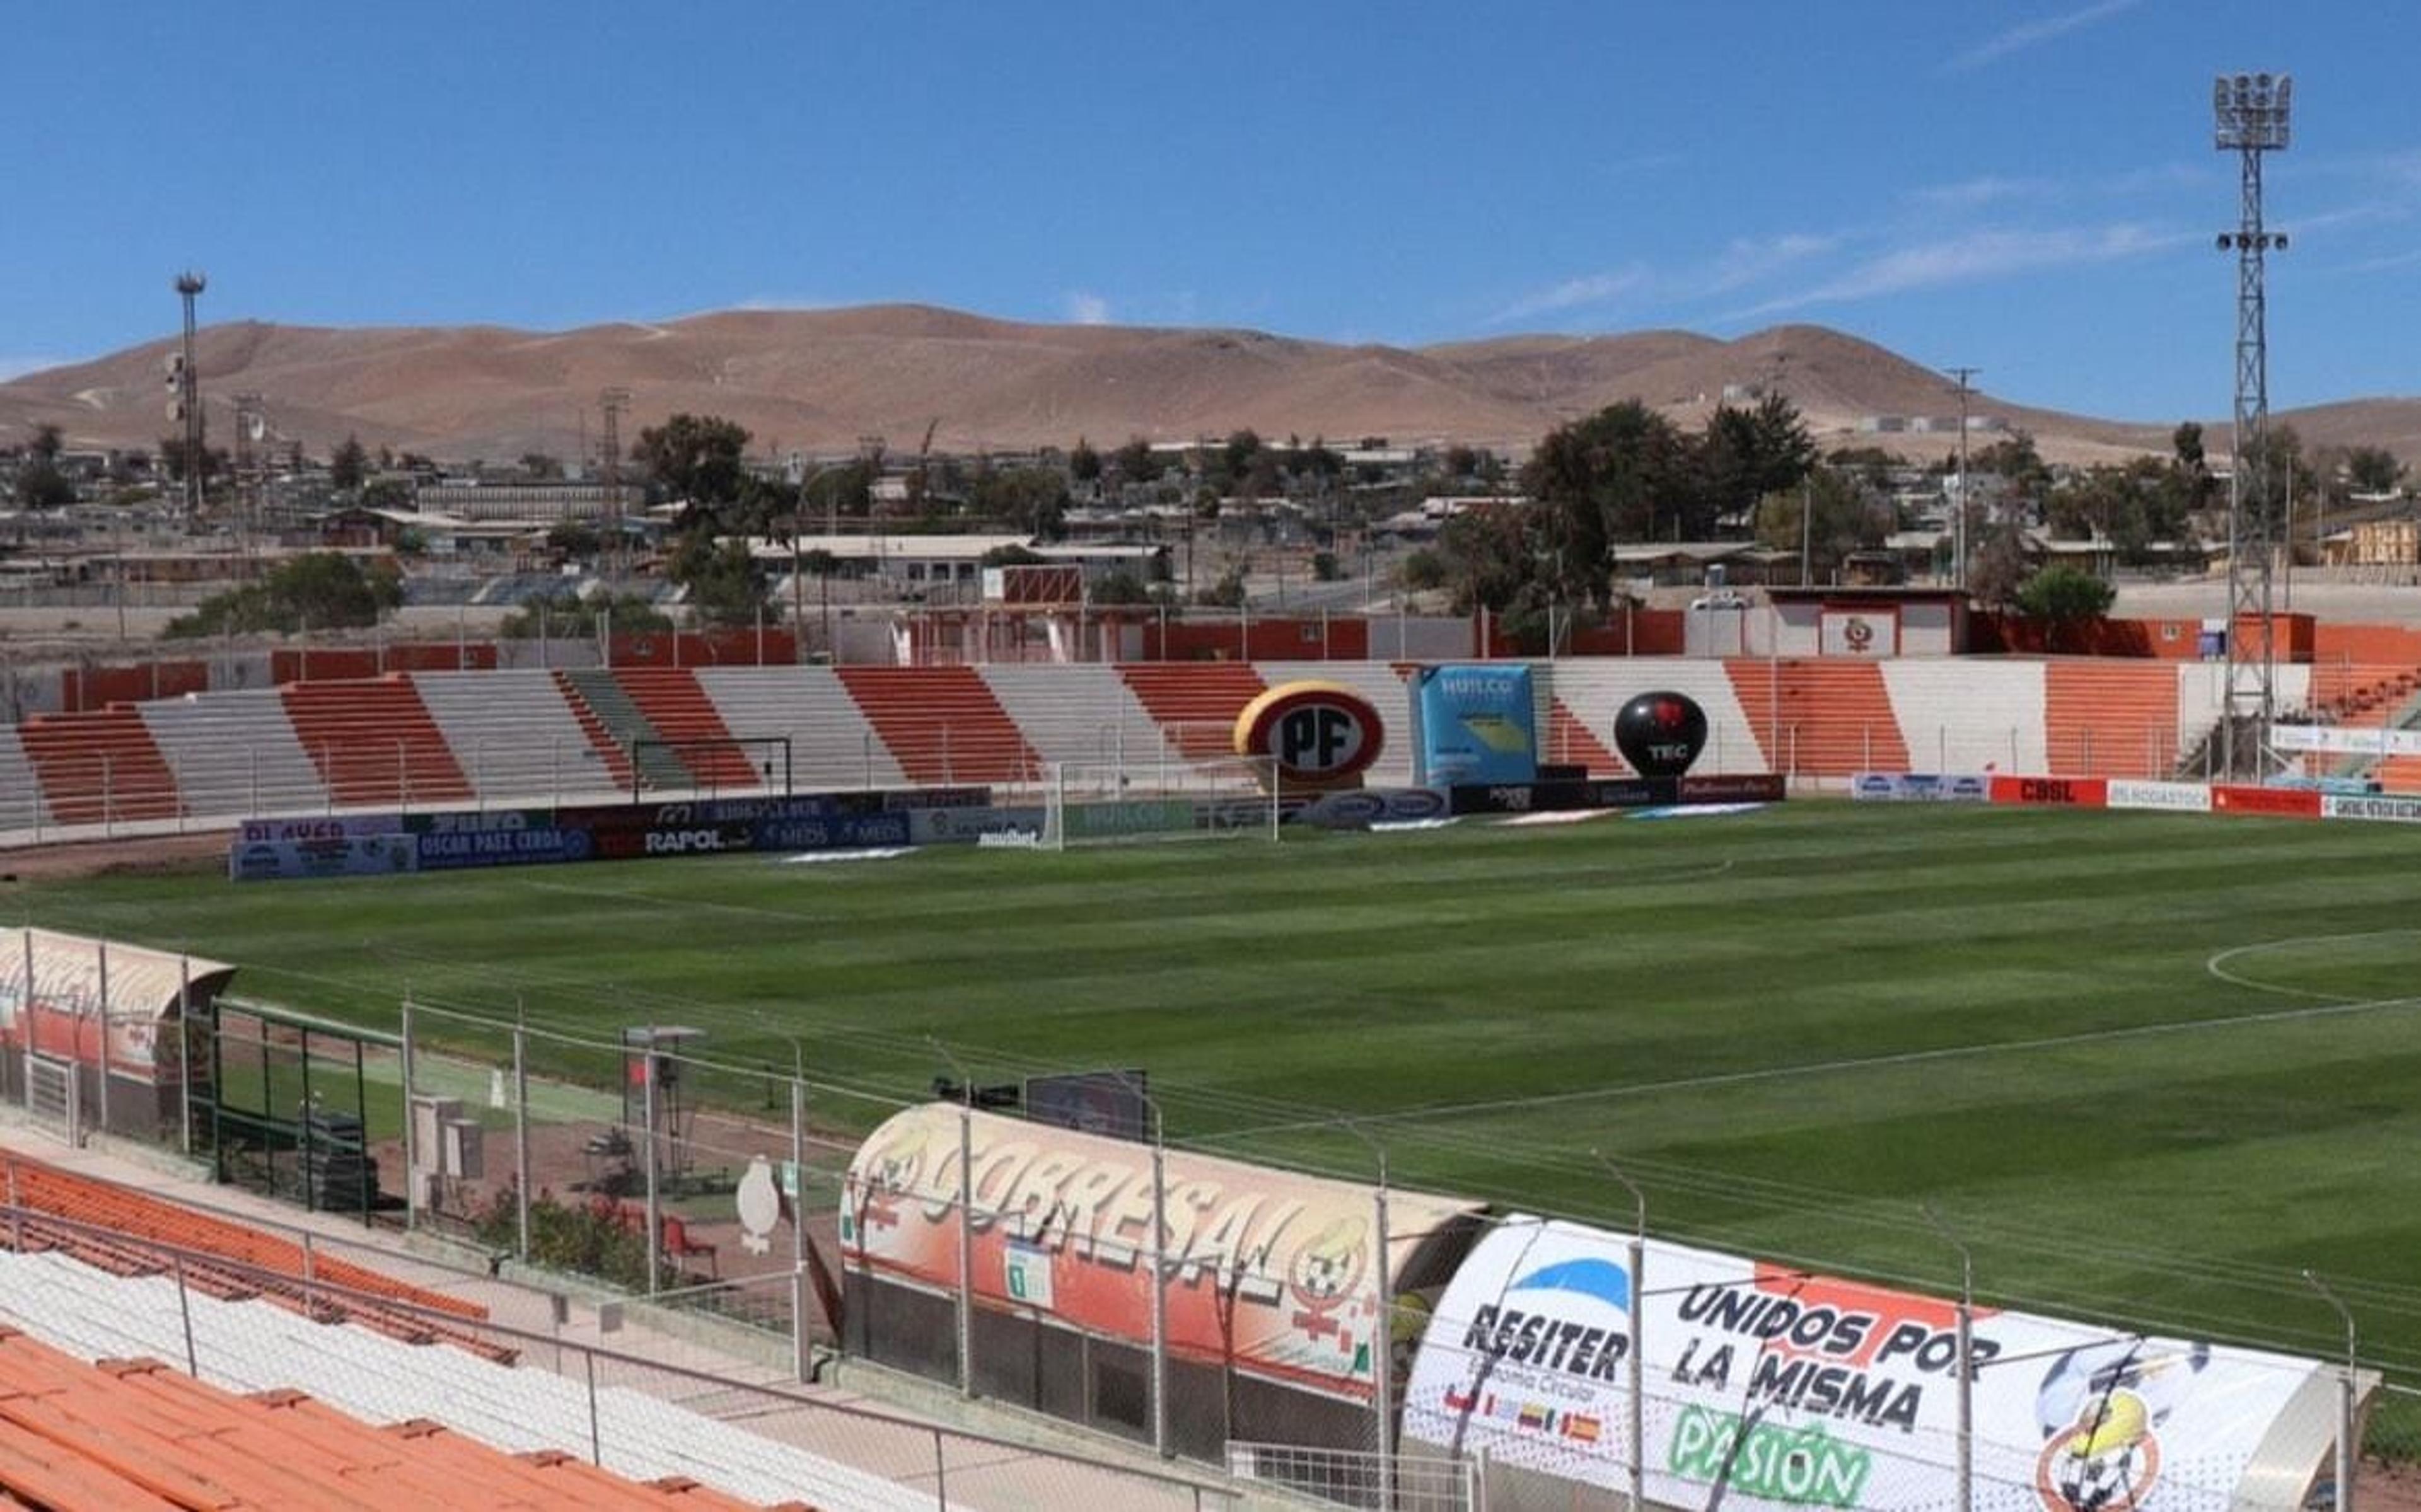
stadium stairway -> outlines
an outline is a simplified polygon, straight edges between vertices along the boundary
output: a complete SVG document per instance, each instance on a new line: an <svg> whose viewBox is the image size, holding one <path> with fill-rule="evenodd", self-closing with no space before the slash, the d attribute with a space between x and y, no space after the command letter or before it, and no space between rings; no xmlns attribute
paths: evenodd
<svg viewBox="0 0 2421 1512"><path fill-rule="evenodd" d="M43 803L55 821L63 824L107 823L178 818L182 808L175 778L142 716L129 705L113 705L102 709L64 715L37 715L17 727L23 753L39 781Z"/></svg>
<svg viewBox="0 0 2421 1512"><path fill-rule="evenodd" d="M2177 761L2179 689L2175 664L2163 662L2121 662L2107 660L2056 660L2045 662L2044 709L2045 770L2055 773L2159 779L2173 775Z"/></svg>
<svg viewBox="0 0 2421 1512"><path fill-rule="evenodd" d="M0 832L34 831L57 821L43 800L41 786L14 726L0 726Z"/></svg>
<svg viewBox="0 0 2421 1512"><path fill-rule="evenodd" d="M1048 766L1067 762L1124 762L1131 766L1149 762L1164 754L1164 744L1160 726L1112 665L1100 663L1002 663L979 668L984 682L1040 761Z"/></svg>
<svg viewBox="0 0 2421 1512"><path fill-rule="evenodd" d="M921 785L1030 782L1041 777L1041 761L983 678L973 666L852 667L839 668L839 679L911 781Z"/></svg>
<svg viewBox="0 0 2421 1512"><path fill-rule="evenodd" d="M1580 765L1590 777L1633 776L1632 770L1620 755L1601 741L1585 723L1549 687L1541 691L1546 705L1545 732L1540 753L1541 761L1560 766Z"/></svg>
<svg viewBox="0 0 2421 1512"><path fill-rule="evenodd" d="M899 766L830 666L698 668L696 680L727 728L740 738L779 738L789 740L792 788L799 792L896 786L906 780Z"/></svg>
<svg viewBox="0 0 2421 1512"><path fill-rule="evenodd" d="M279 692L302 749L315 762L334 803L343 806L423 805L461 802L473 797L470 785L407 674L394 673L378 678L286 684Z"/></svg>
<svg viewBox="0 0 2421 1512"><path fill-rule="evenodd" d="M769 780L750 753L731 743L732 735L691 669L679 667L627 667L611 674L660 739L689 743L668 754L691 777L685 785L715 790L758 788L779 781L778 771Z"/></svg>
<svg viewBox="0 0 2421 1512"><path fill-rule="evenodd" d="M1233 662L1137 662L1118 664L1116 671L1161 728L1174 750L1188 756L1233 756L1233 725L1244 707L1265 691L1268 683L1251 664Z"/></svg>
<svg viewBox="0 0 2421 1512"><path fill-rule="evenodd" d="M1938 773L2040 772L2048 771L2042 729L2045 662L2028 659L2002 660L1913 658L1878 662L1908 766L1877 770L1913 770Z"/></svg>
<svg viewBox="0 0 2421 1512"><path fill-rule="evenodd" d="M628 763L610 763L594 742L553 673L539 669L423 672L412 675L419 694L476 793L484 800L528 800L627 791Z"/></svg>
<svg viewBox="0 0 2421 1512"><path fill-rule="evenodd" d="M1730 659L1724 665L1758 742L1782 772L1793 776L1847 776L1862 771L1909 771L1909 754L1879 662Z"/></svg>
<svg viewBox="0 0 2421 1512"><path fill-rule="evenodd" d="M554 670L549 674L562 701L588 744L590 750L617 790L629 791L633 782L633 767L626 748L618 742L567 670Z"/></svg>
<svg viewBox="0 0 2421 1512"><path fill-rule="evenodd" d="M621 786L679 788L690 786L690 771L669 750L659 745L642 744L664 739L611 671L600 667L559 671L554 676L574 706L575 715L601 754L613 752L609 763L617 772Z"/></svg>
<svg viewBox="0 0 2421 1512"><path fill-rule="evenodd" d="M138 710L171 766L188 813L261 815L322 809L330 800L326 783L301 743L279 691L267 688L226 692L208 697L175 698L140 704Z"/></svg>

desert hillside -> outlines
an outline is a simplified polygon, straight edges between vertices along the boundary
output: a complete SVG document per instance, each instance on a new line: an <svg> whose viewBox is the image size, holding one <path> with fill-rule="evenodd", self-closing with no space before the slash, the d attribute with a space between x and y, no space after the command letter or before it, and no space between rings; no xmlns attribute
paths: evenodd
<svg viewBox="0 0 2421 1512"><path fill-rule="evenodd" d="M259 393L273 429L320 453L347 435L453 460L574 454L597 438L599 392L617 386L632 393L625 434L679 411L726 414L751 429L760 448L833 453L879 433L896 449L914 447L931 424L937 447L959 452L1223 434L1246 426L1270 436L1460 441L1522 452L1553 425L1635 397L1695 427L1731 386L1777 385L1799 405L1827 446L1870 439L1917 458L1949 450L1950 434L1860 437L1861 421L1875 415L1950 417L1958 405L1950 382L1874 344L1819 326L1783 325L1729 341L1669 330L1598 336L1523 335L1414 349L1328 344L1247 331L1015 323L930 307L892 305L818 311L737 311L545 334L490 327L323 329L245 321L205 327L197 344L212 439L230 438L237 394ZM73 446L150 445L164 433L163 369L166 339L0 384L0 442L24 439L39 424L56 424ZM2003 405L1979 393L1970 409L2031 431L2049 458L2090 462L2167 448L2168 429ZM2289 414L2309 442L2378 444L2421 459L2421 399L2366 399Z"/></svg>

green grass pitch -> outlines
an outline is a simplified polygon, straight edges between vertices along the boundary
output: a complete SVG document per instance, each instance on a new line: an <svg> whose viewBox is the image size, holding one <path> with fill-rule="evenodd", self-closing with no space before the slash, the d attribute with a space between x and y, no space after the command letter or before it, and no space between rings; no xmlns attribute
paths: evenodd
<svg viewBox="0 0 2421 1512"><path fill-rule="evenodd" d="M2336 1322L2298 1274L2315 1269L2353 1302L2368 1355L2410 1380L2421 1366L2421 833L2382 825L1804 803L1731 818L1169 846L1053 855L945 850L877 864L782 865L762 857L554 867L307 884L149 877L27 885L21 902L38 921L239 961L241 991L393 1030L401 995L593 1030L675 1021L709 1029L709 1052L788 1066L795 1034L814 1077L912 1099L955 1057L986 1081L1053 1067L1147 1066L1180 1143L1367 1176L1370 1147L1330 1121L1344 1113L1389 1153L1392 1181L1629 1224L1631 1201L1589 1152L1601 1150L1644 1186L1658 1233L1948 1290L1958 1258L1922 1215L1927 1201L1975 1249L1979 1293L2007 1303L2334 1352ZM819 1094L818 1116L848 1127L878 1115L873 1102Z"/></svg>

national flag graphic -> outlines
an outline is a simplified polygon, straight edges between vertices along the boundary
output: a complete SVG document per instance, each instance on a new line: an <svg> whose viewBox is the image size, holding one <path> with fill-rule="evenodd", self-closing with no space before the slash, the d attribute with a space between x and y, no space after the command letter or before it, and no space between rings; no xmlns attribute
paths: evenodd
<svg viewBox="0 0 2421 1512"><path fill-rule="evenodd" d="M1574 1413L1567 1413L1563 1421L1563 1432L1566 1437L1585 1442L1594 1443L1599 1441L1601 1433L1601 1422L1596 1417Z"/></svg>
<svg viewBox="0 0 2421 1512"><path fill-rule="evenodd" d="M1552 1431L1555 1415L1553 1411L1542 1404L1532 1402L1523 1405L1518 1419L1518 1424L1522 1428L1542 1431Z"/></svg>

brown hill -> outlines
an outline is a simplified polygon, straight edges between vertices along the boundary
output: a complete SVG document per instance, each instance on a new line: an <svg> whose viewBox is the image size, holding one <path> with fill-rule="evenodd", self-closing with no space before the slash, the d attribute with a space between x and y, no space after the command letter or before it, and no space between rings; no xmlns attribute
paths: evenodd
<svg viewBox="0 0 2421 1512"><path fill-rule="evenodd" d="M213 439L230 437L236 394L258 392L275 429L321 454L347 435L445 458L508 460L532 450L568 456L595 435L600 390L624 386L633 396L625 434L680 411L722 414L745 425L767 450L844 451L870 433L909 448L935 423L937 446L955 451L1220 435L1246 426L1271 436L1461 441L1523 452L1551 427L1624 398L1641 398L1693 427L1730 390L1779 384L1828 445L1872 441L1916 458L1951 447L1950 433L1874 435L1861 429L1872 415L1950 417L1958 411L1950 382L1871 343L1820 327L1788 324L1729 341L1670 330L1602 336L1523 335L1413 349L1317 343L1248 331L1022 324L926 306L884 305L824 311L736 311L548 334L488 327L327 329L240 321L203 329L196 347ZM39 424L57 424L72 446L150 445L165 433L163 340L0 385L0 441L24 439ZM2167 429L2013 407L1977 394L1970 410L2028 429L2054 460L2099 460L2167 448ZM2292 415L2311 442L2366 442L2421 458L2421 400L2363 400Z"/></svg>

